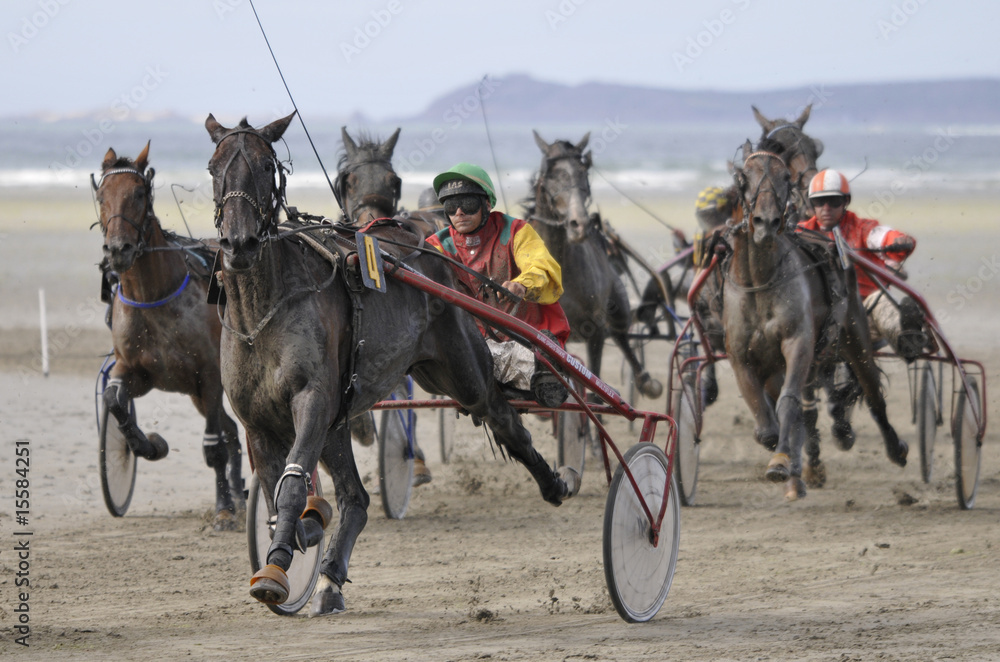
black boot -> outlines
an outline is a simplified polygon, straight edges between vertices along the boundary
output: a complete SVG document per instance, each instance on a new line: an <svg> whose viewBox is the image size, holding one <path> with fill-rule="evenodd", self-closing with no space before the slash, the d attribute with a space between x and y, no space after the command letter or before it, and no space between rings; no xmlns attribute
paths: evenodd
<svg viewBox="0 0 1000 662"><path fill-rule="evenodd" d="M555 408L564 403L568 397L568 392L556 376L551 372L536 358L534 372L530 384L531 390L537 402L544 407ZM558 342L552 333L548 331L542 332L556 343Z"/></svg>

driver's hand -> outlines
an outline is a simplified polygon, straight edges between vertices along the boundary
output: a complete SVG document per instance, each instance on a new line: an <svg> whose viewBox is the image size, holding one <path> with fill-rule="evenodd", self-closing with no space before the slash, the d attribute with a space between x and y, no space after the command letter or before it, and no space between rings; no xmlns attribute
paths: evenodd
<svg viewBox="0 0 1000 662"><path fill-rule="evenodd" d="M523 299L526 293L526 288L523 284L513 281L507 281L501 284L507 290L518 297Z"/></svg>

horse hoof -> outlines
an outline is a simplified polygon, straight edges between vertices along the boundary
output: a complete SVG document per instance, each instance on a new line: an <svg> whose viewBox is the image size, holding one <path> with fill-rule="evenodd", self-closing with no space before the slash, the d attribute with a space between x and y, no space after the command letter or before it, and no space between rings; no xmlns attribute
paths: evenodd
<svg viewBox="0 0 1000 662"><path fill-rule="evenodd" d="M827 477L825 465L820 463L815 466L807 465L803 471L803 478L806 484L810 488L822 488L825 484Z"/></svg>
<svg viewBox="0 0 1000 662"><path fill-rule="evenodd" d="M906 442L902 440L898 440L898 445L894 452L890 452L890 460L902 468L906 466L908 451L908 446Z"/></svg>
<svg viewBox="0 0 1000 662"><path fill-rule="evenodd" d="M855 442L855 434L849 421L843 420L835 420L831 428L831 430L835 443L840 450L847 451L851 449Z"/></svg>
<svg viewBox="0 0 1000 662"><path fill-rule="evenodd" d="M300 518L303 519L310 517L317 520L324 531L333 519L333 508L331 504L321 496L313 495L307 496L307 504Z"/></svg>
<svg viewBox="0 0 1000 662"><path fill-rule="evenodd" d="M762 434L755 431L756 441L770 451L774 451L777 447L779 441L779 437L777 433L772 433Z"/></svg>
<svg viewBox="0 0 1000 662"><path fill-rule="evenodd" d="M375 437L375 430L373 418L369 413L351 420L350 424L351 428L351 435L354 440L364 447L369 447L374 443Z"/></svg>
<svg viewBox="0 0 1000 662"><path fill-rule="evenodd" d="M647 373L643 373L637 380L636 386L641 394L650 399L658 399L663 394L663 387L661 382L653 378Z"/></svg>
<svg viewBox="0 0 1000 662"><path fill-rule="evenodd" d="M231 511L227 509L223 509L216 513L213 522L213 530L218 532L233 531L238 531L240 527L240 523L235 514Z"/></svg>
<svg viewBox="0 0 1000 662"><path fill-rule="evenodd" d="M413 471L412 486L415 487L429 483L432 481L432 475L424 460L419 458L414 458L414 464Z"/></svg>
<svg viewBox="0 0 1000 662"><path fill-rule="evenodd" d="M268 564L259 570L252 578L250 593L252 597L262 603L275 605L284 603L287 599L289 592L289 583L286 572L278 566L273 564Z"/></svg>
<svg viewBox="0 0 1000 662"><path fill-rule="evenodd" d="M775 453L772 457L768 465L765 476L768 481L775 482L783 482L789 479L790 473L789 469L790 463L788 455L784 453Z"/></svg>
<svg viewBox="0 0 1000 662"><path fill-rule="evenodd" d="M326 576L321 574L311 600L309 617L313 617L337 614L346 610L345 602L342 593L335 583Z"/></svg>
<svg viewBox="0 0 1000 662"><path fill-rule="evenodd" d="M805 497L807 493L805 484L800 477L790 477L785 484L785 493L784 495L787 502L795 501Z"/></svg>
<svg viewBox="0 0 1000 662"><path fill-rule="evenodd" d="M567 492L563 498L570 498L578 494L582 483L582 478L577 470L568 466L563 466L558 469L557 474L565 482Z"/></svg>

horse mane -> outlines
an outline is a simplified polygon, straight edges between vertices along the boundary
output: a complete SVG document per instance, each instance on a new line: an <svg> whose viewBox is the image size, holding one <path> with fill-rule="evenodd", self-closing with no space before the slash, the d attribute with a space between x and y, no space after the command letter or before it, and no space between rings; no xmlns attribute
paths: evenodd
<svg viewBox="0 0 1000 662"><path fill-rule="evenodd" d="M363 153L372 160L384 161L380 154L384 141L367 131L361 130L354 139L357 147L356 153ZM343 145L338 152L338 157L337 167L340 171L349 164L350 157L345 147Z"/></svg>
<svg viewBox="0 0 1000 662"><path fill-rule="evenodd" d="M772 153L780 157L784 160L785 154L787 150L784 144L773 138L770 138L764 135L755 147L754 151L764 151Z"/></svg>

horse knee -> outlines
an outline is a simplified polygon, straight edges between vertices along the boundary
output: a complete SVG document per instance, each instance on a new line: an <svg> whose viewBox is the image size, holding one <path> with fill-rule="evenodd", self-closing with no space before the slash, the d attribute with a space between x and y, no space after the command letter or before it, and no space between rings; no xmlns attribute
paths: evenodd
<svg viewBox="0 0 1000 662"><path fill-rule="evenodd" d="M120 379L112 379L108 381L102 395L106 407L113 416L121 423L126 422L129 416L129 398L123 383Z"/></svg>

